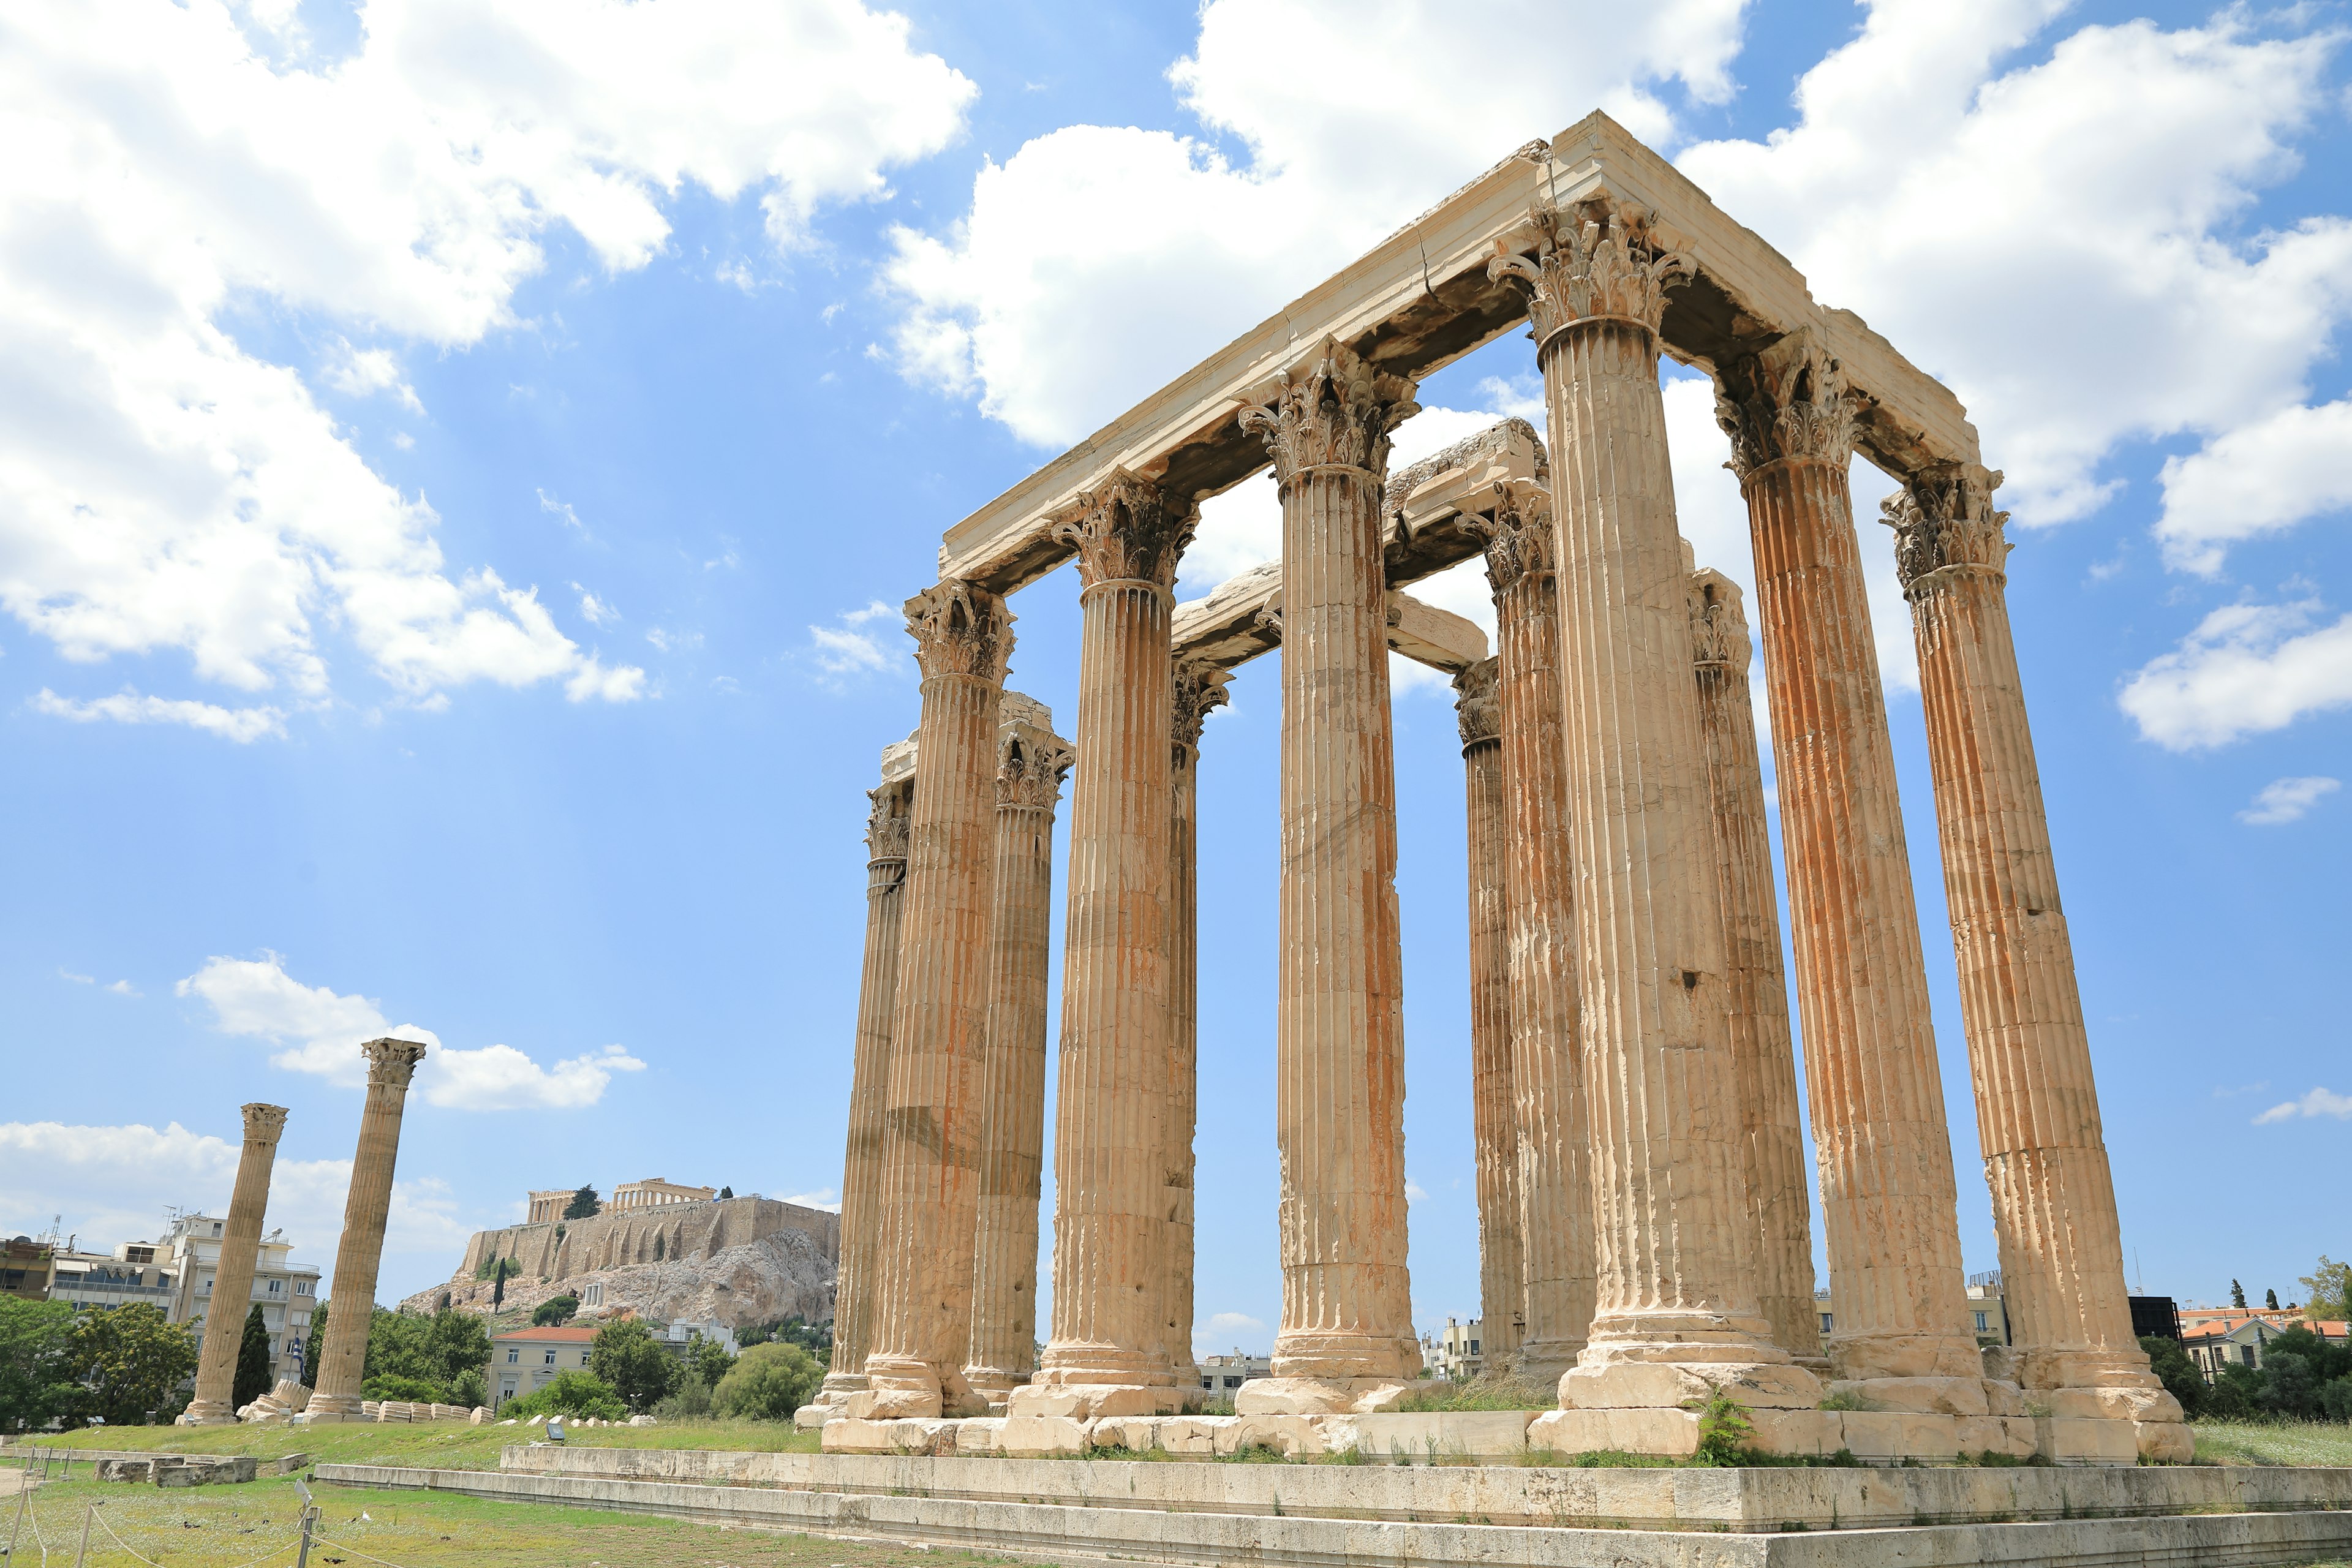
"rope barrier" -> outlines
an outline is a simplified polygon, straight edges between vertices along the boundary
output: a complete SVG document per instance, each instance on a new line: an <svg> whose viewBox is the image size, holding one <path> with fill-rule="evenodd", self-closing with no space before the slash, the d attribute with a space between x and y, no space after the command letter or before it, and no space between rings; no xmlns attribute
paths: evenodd
<svg viewBox="0 0 2352 1568"><path fill-rule="evenodd" d="M100 1526L117 1546L141 1563L148 1564L150 1568L163 1568L160 1564L140 1553L121 1539L113 1530L102 1512L97 1512L95 1516Z"/></svg>
<svg viewBox="0 0 2352 1568"><path fill-rule="evenodd" d="M382 1568L402 1568L402 1565L396 1564L337 1542L314 1534L312 1540L313 1546L330 1546L382 1565Z"/></svg>

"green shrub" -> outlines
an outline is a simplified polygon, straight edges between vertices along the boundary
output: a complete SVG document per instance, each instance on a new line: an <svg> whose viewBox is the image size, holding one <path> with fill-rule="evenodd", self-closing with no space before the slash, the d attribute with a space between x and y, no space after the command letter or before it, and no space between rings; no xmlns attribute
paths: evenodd
<svg viewBox="0 0 2352 1568"><path fill-rule="evenodd" d="M379 1401L449 1404L446 1390L438 1384L417 1378L397 1374L380 1374L364 1380L362 1391L364 1398Z"/></svg>
<svg viewBox="0 0 2352 1568"><path fill-rule="evenodd" d="M2164 1336L2142 1336L2138 1341L2140 1347L2149 1357L2152 1369L2181 1406L2187 1417L2192 1421L2203 1414L2210 1401L2210 1389L2179 1341Z"/></svg>
<svg viewBox="0 0 2352 1568"><path fill-rule="evenodd" d="M814 1394L824 1377L824 1369L804 1347L791 1342L770 1342L744 1352L713 1391L713 1404L720 1414L741 1418L786 1421Z"/></svg>
<svg viewBox="0 0 2352 1568"><path fill-rule="evenodd" d="M580 1303L575 1296L564 1294L542 1301L532 1312L530 1321L533 1326L561 1326L570 1321L577 1312Z"/></svg>
<svg viewBox="0 0 2352 1568"><path fill-rule="evenodd" d="M592 1373L577 1369L565 1369L548 1384L532 1394L508 1402L499 1412L501 1417L524 1419L543 1414L615 1420L625 1419L630 1412L613 1388Z"/></svg>
<svg viewBox="0 0 2352 1568"><path fill-rule="evenodd" d="M1746 1408L1719 1388L1702 1405L1696 1405L1700 1415L1698 1444L1693 1460L1700 1466L1736 1467L1749 1463L1754 1430Z"/></svg>

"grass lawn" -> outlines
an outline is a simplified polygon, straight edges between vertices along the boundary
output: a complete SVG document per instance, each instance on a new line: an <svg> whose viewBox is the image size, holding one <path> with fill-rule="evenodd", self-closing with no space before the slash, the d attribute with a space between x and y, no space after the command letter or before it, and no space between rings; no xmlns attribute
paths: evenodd
<svg viewBox="0 0 2352 1568"><path fill-rule="evenodd" d="M909 1568L1006 1563L1006 1559L958 1551L847 1542L593 1510L499 1502L437 1493L314 1488L321 1511L310 1563L372 1568L370 1559L407 1568L465 1564L505 1568ZM299 1502L290 1479L174 1490L76 1479L38 1487L14 1562L71 1563L88 1505L98 1505L85 1568L136 1568L142 1558L172 1568L283 1568L294 1561ZM16 1499L6 1498L0 1517L0 1546L16 1514Z"/></svg>
<svg viewBox="0 0 2352 1568"><path fill-rule="evenodd" d="M2193 1424L2200 1464L2352 1467L2352 1426L2345 1424L2294 1422L2250 1423L2216 1421Z"/></svg>
<svg viewBox="0 0 2352 1568"><path fill-rule="evenodd" d="M265 1459L302 1452L320 1463L380 1464L434 1468L497 1468L502 1447L530 1442L536 1428L448 1422L406 1424L354 1423L309 1427L226 1426L197 1427L159 1426L90 1428L38 1439L33 1446L62 1451L80 1449L254 1455ZM734 1420L687 1420L644 1427L567 1428L568 1446L750 1451L817 1452L817 1434L798 1432L788 1424ZM0 1447L0 1467L17 1463L17 1447Z"/></svg>

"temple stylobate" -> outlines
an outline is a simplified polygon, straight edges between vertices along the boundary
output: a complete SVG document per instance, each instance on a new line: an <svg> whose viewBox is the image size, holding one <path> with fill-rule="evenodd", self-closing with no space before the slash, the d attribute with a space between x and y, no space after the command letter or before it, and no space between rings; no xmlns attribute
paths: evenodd
<svg viewBox="0 0 2352 1568"><path fill-rule="evenodd" d="M1841 1412L1883 1413L1894 1458L1990 1453L2114 1464L2189 1454L2189 1433L2131 1337L2112 1183L2003 594L2007 549L1975 430L1954 397L1602 114L1511 157L947 532L938 581L908 602L924 680L914 758L894 747L876 800L835 1369L804 1418L834 1450L903 1447L901 1426L992 1415L952 1451L1074 1452L1117 1421L1176 1415L1200 1397L1190 1375L1198 775L1215 762L1202 724L1240 664L1280 650L1279 946L1274 1025L1282 1314L1269 1373L1236 1392L1240 1416L1317 1418L1394 1409L1417 1373L1407 1266L1392 650L1454 677L1469 802L1470 1051L1487 1336L1555 1401L1527 1441L1560 1451L1689 1452L1701 1403L1726 1394L1749 1411L1760 1448L1815 1454L1843 1446ZM1937 820L1985 1165L2014 1317L2014 1343L1981 1352L1961 1319L1958 1193L1863 563L1847 474L1857 454L1894 480L1885 510L1916 627ZM1785 910L1770 866L1742 595L1679 538L1659 378L1661 355L1709 374L1754 535L1760 650L1783 828ZM1496 339L1523 332L1545 389L1548 432L1512 420L1393 474L1388 452L1422 378ZM1013 595L1075 557L1083 609L1077 713L1066 747L1042 710L1005 691ZM1281 557L1181 607L1171 590L1202 500L1271 466L1282 503ZM1034 1367L1034 1254L1042 1142L1052 811L1065 770L1072 785L1058 1058L1051 1325ZM1482 557L1496 605L1497 640L1405 592L1419 578ZM1826 1342L1814 1327L1812 1215L1821 1214L1838 1311ZM1798 1050L1817 1163L1808 1180L1799 1114Z"/></svg>

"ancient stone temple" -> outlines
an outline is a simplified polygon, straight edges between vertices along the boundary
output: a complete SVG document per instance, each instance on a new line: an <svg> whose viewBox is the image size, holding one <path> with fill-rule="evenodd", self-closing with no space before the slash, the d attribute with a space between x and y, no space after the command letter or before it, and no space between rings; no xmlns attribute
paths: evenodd
<svg viewBox="0 0 2352 1568"><path fill-rule="evenodd" d="M1407 1268L1392 651L1449 673L1457 689L1468 826L1469 1053L1488 1353L1546 1392L1525 1441L1559 1450L1688 1454L1708 1399L1738 1401L1767 1451L1926 1460L1969 1453L2113 1464L2188 1456L2190 1435L2131 1338L2115 1199L2004 592L2008 548L1975 428L1953 395L1603 115L1509 156L1359 260L947 531L938 578L906 605L923 684L917 740L887 754L866 832L872 856L844 1202L836 1363L816 1406L826 1448L1041 1454L1107 1443L1211 1444L1190 1374L1199 789L1216 763L1202 725L1240 665L1280 650L1279 923L1273 1058L1283 1310L1269 1371L1234 1392L1235 1420L1368 1421L1396 1408L1418 1371ZM1958 1198L1884 693L1864 589L1866 550L1892 547L1913 613L1963 1023L2015 1343L1981 1353L1961 1318ZM1664 356L1709 374L1752 529L1757 604L1679 538L1659 373ZM1425 375L1504 337L1526 337L1549 430L1511 420L1394 473L1389 450ZM1012 598L1074 559L1082 626L1074 738L1003 685L1013 644ZM1281 499L1281 556L1180 607L1171 592L1202 501L1270 467ZM1035 1321L1053 813L1063 774L1072 779L1057 1052L1051 1322ZM1480 559L1496 603L1496 639L1406 593L1417 580ZM1759 654L1784 847L1776 887L1749 672ZM1855 528L1853 458L1888 476L1890 540ZM1812 1307L1815 1214L1839 1307L1825 1342Z"/></svg>

